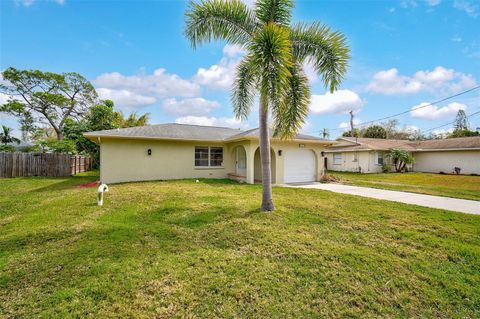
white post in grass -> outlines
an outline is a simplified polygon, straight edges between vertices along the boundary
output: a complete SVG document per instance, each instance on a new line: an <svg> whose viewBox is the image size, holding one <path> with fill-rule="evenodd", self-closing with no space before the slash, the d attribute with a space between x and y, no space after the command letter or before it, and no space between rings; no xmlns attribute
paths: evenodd
<svg viewBox="0 0 480 319"><path fill-rule="evenodd" d="M98 187L97 194L97 202L98 206L103 206L103 195L104 193L109 191L108 186L106 184L102 184Z"/></svg>

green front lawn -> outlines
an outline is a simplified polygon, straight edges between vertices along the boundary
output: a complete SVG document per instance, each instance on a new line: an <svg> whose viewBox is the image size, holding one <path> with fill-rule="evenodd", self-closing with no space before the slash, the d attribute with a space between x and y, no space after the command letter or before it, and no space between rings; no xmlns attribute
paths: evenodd
<svg viewBox="0 0 480 319"><path fill-rule="evenodd" d="M258 212L261 185L243 185L221 180L151 182L111 185L103 207L95 206L95 188L79 188L75 186L97 178L88 176L64 179L22 178L0 180L0 318L27 318L111 317L132 318L203 317L292 318L311 317L444 318L480 318L480 216L475 216L308 189L274 188L274 196L278 210L273 213Z"/></svg>
<svg viewBox="0 0 480 319"><path fill-rule="evenodd" d="M394 190L458 198L476 200L480 200L480 176L456 175L450 175L423 173L393 173L371 174L365 174L346 172L339 172L331 171L330 174L336 177L340 182L353 185L370 187L383 189Z"/></svg>

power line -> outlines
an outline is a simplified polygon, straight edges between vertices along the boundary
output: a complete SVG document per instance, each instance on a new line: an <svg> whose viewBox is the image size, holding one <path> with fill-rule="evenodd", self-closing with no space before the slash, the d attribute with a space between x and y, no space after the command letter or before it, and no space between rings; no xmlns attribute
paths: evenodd
<svg viewBox="0 0 480 319"><path fill-rule="evenodd" d="M365 122L363 122L356 124L357 128L359 126L365 126L365 125L388 119L395 117L412 112L413 111L437 104L448 100L465 94L471 92L480 88L480 85L477 86L472 88L447 97L441 99L421 106L404 111L396 114L381 118ZM328 130L333 131L341 130L341 128L333 128ZM309 133L313 133L315 132L311 132Z"/></svg>
<svg viewBox="0 0 480 319"><path fill-rule="evenodd" d="M444 127L450 125L454 124L457 121L453 121L453 122L448 123L432 128L425 130L422 132L427 132ZM478 114L480 114L480 111L476 111L478 112L475 112L465 117L468 118L472 117Z"/></svg>

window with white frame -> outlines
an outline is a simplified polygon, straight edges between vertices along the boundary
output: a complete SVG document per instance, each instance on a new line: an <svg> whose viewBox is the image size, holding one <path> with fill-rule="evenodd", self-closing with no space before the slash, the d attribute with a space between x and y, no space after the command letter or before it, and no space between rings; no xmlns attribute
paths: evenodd
<svg viewBox="0 0 480 319"><path fill-rule="evenodd" d="M342 163L342 153L334 153L333 156L333 164L336 165L341 165Z"/></svg>
<svg viewBox="0 0 480 319"><path fill-rule="evenodd" d="M195 167L223 167L223 147L196 146L195 149L195 162L194 160Z"/></svg>
<svg viewBox="0 0 480 319"><path fill-rule="evenodd" d="M353 152L353 162L357 162L358 160L358 153L357 152Z"/></svg>
<svg viewBox="0 0 480 319"><path fill-rule="evenodd" d="M383 154L382 152L376 152L375 155L375 164L378 165L383 165L384 161Z"/></svg>

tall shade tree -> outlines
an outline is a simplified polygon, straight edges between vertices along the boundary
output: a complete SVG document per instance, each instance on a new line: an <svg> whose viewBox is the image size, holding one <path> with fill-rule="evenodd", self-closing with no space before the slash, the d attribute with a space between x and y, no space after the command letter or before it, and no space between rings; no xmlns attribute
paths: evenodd
<svg viewBox="0 0 480 319"><path fill-rule="evenodd" d="M305 122L310 101L310 89L303 67L306 62L311 63L331 93L338 88L346 72L349 56L349 50L345 38L341 33L331 31L328 27L317 22L309 24L291 24L291 13L293 6L293 0L258 0L252 9L239 0L209 0L211 1L191 2L186 13L186 23L185 34L194 48L206 42L214 40L223 40L229 43L242 46L246 53L237 68L237 73L231 97L235 115L240 119L246 119L250 113L256 96L259 96L259 131L263 192L261 210L266 211L274 210L271 185L270 135L268 125L270 113L272 117L272 135L284 139L293 138Z"/></svg>
<svg viewBox="0 0 480 319"><path fill-rule="evenodd" d="M18 70L14 68L8 68L2 72L2 77L6 84L0 85L0 91L10 97L7 102L0 106L0 112L5 112L19 117L22 124L22 128L27 124L33 123L33 119L50 126L55 130L58 140L63 140L63 129L66 120L70 118L77 119L83 118L86 114L89 108L95 101L97 97L97 93L91 83L79 74L74 72L58 74L49 72L44 72L37 70Z"/></svg>

